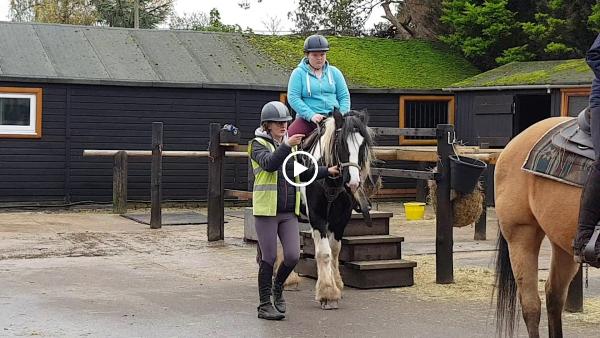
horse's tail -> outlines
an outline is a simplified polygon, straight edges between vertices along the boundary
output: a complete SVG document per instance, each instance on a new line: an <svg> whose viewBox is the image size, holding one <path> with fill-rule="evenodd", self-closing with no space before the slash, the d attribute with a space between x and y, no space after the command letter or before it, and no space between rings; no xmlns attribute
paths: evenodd
<svg viewBox="0 0 600 338"><path fill-rule="evenodd" d="M503 335L510 337L514 336L517 299L516 295L517 291L517 287L512 268L509 255L508 243L499 230L497 245L497 251L495 275L495 290L497 293L496 316L496 330L499 337Z"/></svg>

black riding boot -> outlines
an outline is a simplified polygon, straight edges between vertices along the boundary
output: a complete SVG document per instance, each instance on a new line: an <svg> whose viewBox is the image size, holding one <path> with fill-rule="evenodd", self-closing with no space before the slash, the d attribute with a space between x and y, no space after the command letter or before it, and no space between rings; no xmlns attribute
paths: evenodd
<svg viewBox="0 0 600 338"><path fill-rule="evenodd" d="M594 164L582 192L580 211L579 216L577 233L575 237L573 245L575 260L579 262L584 262L596 267L600 267L600 244L597 240L600 233L600 167L600 162L596 161Z"/></svg>
<svg viewBox="0 0 600 338"><path fill-rule="evenodd" d="M260 304L257 309L258 311L258 318L270 320L281 320L286 316L277 311L273 306L271 299L273 266L269 264L262 260L260 263L258 278L258 286L259 290Z"/></svg>
<svg viewBox="0 0 600 338"><path fill-rule="evenodd" d="M286 304L282 294L284 289L284 283L287 278L290 274L293 271L294 267L287 267L283 262L279 267L273 286L273 302L275 307L279 312L284 313L286 312Z"/></svg>

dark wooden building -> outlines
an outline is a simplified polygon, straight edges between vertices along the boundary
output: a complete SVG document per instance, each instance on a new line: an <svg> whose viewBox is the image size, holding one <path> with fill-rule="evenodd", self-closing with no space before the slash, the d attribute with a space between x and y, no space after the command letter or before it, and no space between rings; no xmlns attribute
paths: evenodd
<svg viewBox="0 0 600 338"><path fill-rule="evenodd" d="M582 58L573 60L525 62L519 62L508 64L465 80L445 89L455 97L457 114L456 119L457 137L468 144L489 147L504 147L510 139L537 121L554 116L574 116L587 106L593 74Z"/></svg>
<svg viewBox="0 0 600 338"><path fill-rule="evenodd" d="M66 203L85 201L104 202L112 199L112 160L108 158L83 158L83 149L113 149L148 150L151 146L151 122L164 121L164 150L206 150L208 145L208 128L210 122L231 123L241 128L244 143L254 135L262 105L270 100L284 100L288 75L254 50L240 34L146 30L0 22L0 162L0 203L22 202L27 203L47 202ZM372 126L400 126L423 127L454 120L454 98L440 90L401 90L351 89L353 109L369 108ZM207 159L165 158L163 164L163 195L166 200L204 200L206 195ZM130 157L128 187L130 200L147 201L150 195L150 160ZM245 189L247 184L246 162L240 159L228 161L225 175L227 188ZM413 191L414 181L386 180L386 187L402 192ZM393 145L401 142L396 138L379 139L379 145ZM401 140L406 143L431 143L431 140Z"/></svg>

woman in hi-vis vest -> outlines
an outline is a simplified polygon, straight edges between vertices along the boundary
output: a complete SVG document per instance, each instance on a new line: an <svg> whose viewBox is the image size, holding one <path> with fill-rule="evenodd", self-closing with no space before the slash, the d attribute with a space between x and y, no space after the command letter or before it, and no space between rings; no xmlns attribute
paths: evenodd
<svg viewBox="0 0 600 338"><path fill-rule="evenodd" d="M286 157L295 150L305 135L298 134L288 138L287 131L288 123L292 118L286 106L277 100L265 104L261 112L261 126L255 130L255 138L250 141L248 149L254 175L253 200L253 212L258 240L262 255L259 265L258 284L260 302L258 308L258 318L273 320L279 320L284 318L286 309L284 300L282 296L283 284L299 260L300 246L298 219L300 204L300 190L285 180L282 170L283 163ZM284 258L273 281L273 267L276 257L278 235L283 248ZM340 173L336 167L330 168L318 167L317 179L322 178L328 175L336 176ZM293 161L288 161L286 171L288 177L293 178ZM300 178L310 177L314 174L314 169L303 172Z"/></svg>

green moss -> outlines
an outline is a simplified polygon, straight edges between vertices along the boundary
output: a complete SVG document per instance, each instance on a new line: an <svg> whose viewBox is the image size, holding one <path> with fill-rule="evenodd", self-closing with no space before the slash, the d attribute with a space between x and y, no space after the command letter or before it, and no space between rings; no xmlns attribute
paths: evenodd
<svg viewBox="0 0 600 338"><path fill-rule="evenodd" d="M573 71L583 73L589 72L590 70L589 66L587 64L584 59L575 59L573 60L568 60L563 63L558 65L553 68L553 71L557 72L568 71Z"/></svg>
<svg viewBox="0 0 600 338"><path fill-rule="evenodd" d="M485 84L485 86L490 86L522 84L534 84L546 81L550 79L549 73L547 71L542 70L526 73L519 73L515 74L491 81Z"/></svg>
<svg viewBox="0 0 600 338"><path fill-rule="evenodd" d="M451 84L477 74L478 70L462 57L441 44L417 40L402 41L387 39L343 37L328 37L332 49L328 54L328 60L342 71L349 82L355 86L382 88L432 89L445 87ZM295 68L303 56L303 37L279 37L255 35L247 35L246 38L264 55L270 58L287 72Z"/></svg>
<svg viewBox="0 0 600 338"><path fill-rule="evenodd" d="M515 85L527 85L566 84L573 84L590 85L593 78L593 74L583 59L574 59L572 60L538 61L530 62L514 62L489 71L454 84L450 87L479 87L492 86Z"/></svg>

